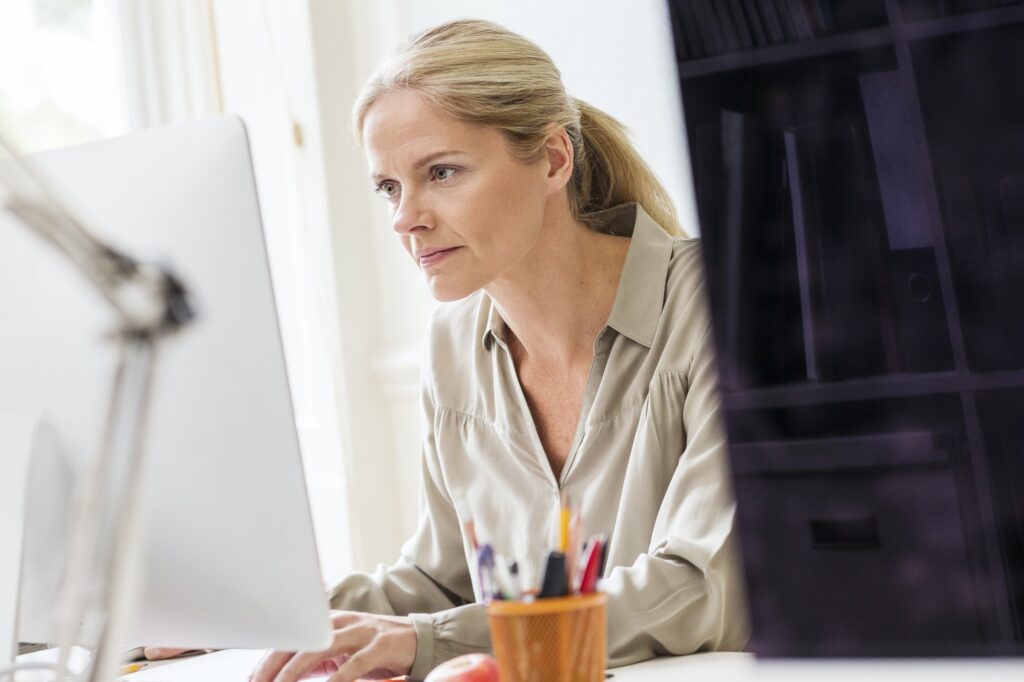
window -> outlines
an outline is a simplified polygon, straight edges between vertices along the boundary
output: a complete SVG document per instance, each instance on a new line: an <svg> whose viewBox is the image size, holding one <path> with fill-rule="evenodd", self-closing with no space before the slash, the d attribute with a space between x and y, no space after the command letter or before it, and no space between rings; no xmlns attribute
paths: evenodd
<svg viewBox="0 0 1024 682"><path fill-rule="evenodd" d="M127 132L126 107L116 48L116 8L112 0L5 0L0 7L0 129L23 151L27 152L79 143Z"/></svg>

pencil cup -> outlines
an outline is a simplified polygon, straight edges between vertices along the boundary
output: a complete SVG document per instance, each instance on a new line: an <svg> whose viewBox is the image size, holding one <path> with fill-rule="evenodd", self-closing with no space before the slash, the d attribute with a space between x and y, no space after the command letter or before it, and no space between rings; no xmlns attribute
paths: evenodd
<svg viewBox="0 0 1024 682"><path fill-rule="evenodd" d="M539 599L529 603L517 601L491 601L487 609L492 642L502 682L595 682L604 681L607 639L606 614L606 595L599 592L573 596Z"/></svg>

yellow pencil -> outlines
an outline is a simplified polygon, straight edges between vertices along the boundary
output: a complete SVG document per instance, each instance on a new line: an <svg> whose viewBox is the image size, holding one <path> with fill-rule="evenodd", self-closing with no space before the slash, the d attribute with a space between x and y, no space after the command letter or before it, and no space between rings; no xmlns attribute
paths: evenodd
<svg viewBox="0 0 1024 682"><path fill-rule="evenodd" d="M146 663L130 663L132 664L127 664L122 667L119 673L120 676L131 674L137 672L142 669L146 667Z"/></svg>
<svg viewBox="0 0 1024 682"><path fill-rule="evenodd" d="M571 511L567 492L563 490L560 496L561 500L560 529L560 550L563 554L567 552L569 545L569 536L571 515Z"/></svg>

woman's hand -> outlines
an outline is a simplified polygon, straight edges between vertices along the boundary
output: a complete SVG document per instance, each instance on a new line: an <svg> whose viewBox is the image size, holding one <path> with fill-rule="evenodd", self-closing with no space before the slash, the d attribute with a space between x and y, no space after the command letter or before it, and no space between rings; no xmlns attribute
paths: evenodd
<svg viewBox="0 0 1024 682"><path fill-rule="evenodd" d="M330 614L335 633L333 644L327 650L311 653L271 652L264 657L250 677L250 682L295 682L306 675L330 675L327 682L350 682L360 678L382 679L409 674L415 659L417 642L415 628L408 617L386 616L346 611L335 611Z"/></svg>

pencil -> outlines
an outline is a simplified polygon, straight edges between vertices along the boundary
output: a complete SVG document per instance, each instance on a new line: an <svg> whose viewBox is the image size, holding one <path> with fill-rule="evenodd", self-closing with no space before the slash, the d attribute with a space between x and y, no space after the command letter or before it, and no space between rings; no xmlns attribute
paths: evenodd
<svg viewBox="0 0 1024 682"><path fill-rule="evenodd" d="M119 676L131 674L139 671L146 667L146 663L131 663L125 665L120 669Z"/></svg>
<svg viewBox="0 0 1024 682"><path fill-rule="evenodd" d="M559 545L560 551L564 554L567 552L569 544L569 537L571 514L569 503L568 493L563 490L560 495L561 504L560 515L560 538Z"/></svg>

